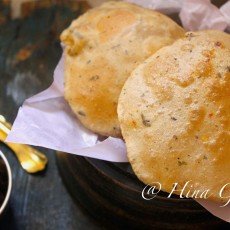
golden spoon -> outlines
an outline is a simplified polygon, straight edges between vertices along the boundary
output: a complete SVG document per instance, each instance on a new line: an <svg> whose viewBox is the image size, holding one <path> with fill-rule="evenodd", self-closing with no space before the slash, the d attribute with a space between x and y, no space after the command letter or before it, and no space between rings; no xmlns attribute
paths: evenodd
<svg viewBox="0 0 230 230"><path fill-rule="evenodd" d="M21 165L23 169L29 173L36 173L36 172L44 170L48 161L47 157L43 154L37 150L27 145L21 144L17 144L13 143L5 142L5 140L9 132L10 132L11 126L1 114L0 117L0 141L4 142L5 144L13 150Z"/></svg>

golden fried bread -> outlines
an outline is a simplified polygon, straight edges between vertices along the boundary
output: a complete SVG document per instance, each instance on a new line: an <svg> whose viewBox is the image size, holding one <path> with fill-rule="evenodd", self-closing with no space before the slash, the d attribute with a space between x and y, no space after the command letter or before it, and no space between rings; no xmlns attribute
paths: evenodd
<svg viewBox="0 0 230 230"><path fill-rule="evenodd" d="M185 38L177 40L173 45L162 48L135 69L123 87L118 104L118 115L123 136L126 142L129 160L135 173L142 182L149 184L160 181L163 190L170 193L173 183L178 183L178 189L182 189L186 182L190 181L188 189L192 191L210 189L209 199L221 201L219 192L224 185L230 182L230 54L230 35L219 31L188 32ZM227 186L222 196L230 196L230 186ZM178 195L181 191L174 192Z"/></svg>
<svg viewBox="0 0 230 230"><path fill-rule="evenodd" d="M157 12L139 7L130 3L120 2L108 2L97 8L90 10L76 20L73 21L69 28L64 31L61 36L61 40L65 46L65 97L74 112L85 127L99 134L109 136L121 136L120 128L117 116L117 105L119 94L124 83L134 68L136 67L144 60L160 48L172 43L178 38L184 36L184 30L169 18Z"/></svg>

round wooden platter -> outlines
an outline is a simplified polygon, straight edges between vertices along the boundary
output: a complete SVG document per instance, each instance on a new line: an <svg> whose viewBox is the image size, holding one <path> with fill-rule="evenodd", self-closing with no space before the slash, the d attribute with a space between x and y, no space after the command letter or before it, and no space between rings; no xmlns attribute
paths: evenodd
<svg viewBox="0 0 230 230"><path fill-rule="evenodd" d="M215 229L222 229L230 225L213 216L209 213L201 206L196 202L191 199L179 199L178 195L168 199L164 193L158 193L157 197L147 201L142 198L141 193L145 185L139 181L132 171L130 164L126 163L113 163L95 159L82 157L59 152L57 155L57 162L60 173L67 188L74 200L78 201L89 213L103 225L115 228L124 227L129 227L133 229L163 229L202 229L206 228Z"/></svg>

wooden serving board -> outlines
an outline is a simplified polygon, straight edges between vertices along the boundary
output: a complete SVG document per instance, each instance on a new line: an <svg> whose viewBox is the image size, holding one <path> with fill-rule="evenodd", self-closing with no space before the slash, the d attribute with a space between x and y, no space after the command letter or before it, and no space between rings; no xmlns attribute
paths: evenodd
<svg viewBox="0 0 230 230"><path fill-rule="evenodd" d="M95 159L82 157L64 153L57 153L57 162L59 171L67 188L74 200L81 204L87 210L89 214L102 224L111 228L111 226L115 229L123 227L128 227L132 229L204 229L208 228L213 229L227 229L228 224L213 216L200 205L191 199L179 199L178 196L168 199L164 193L159 193L157 197L149 201L143 199L141 193L145 185L139 181L132 171L130 164L126 163L113 163Z"/></svg>

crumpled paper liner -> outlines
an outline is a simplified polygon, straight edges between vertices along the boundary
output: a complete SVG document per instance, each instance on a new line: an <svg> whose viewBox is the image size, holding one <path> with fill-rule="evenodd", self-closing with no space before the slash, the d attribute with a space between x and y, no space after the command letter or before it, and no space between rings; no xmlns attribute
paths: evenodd
<svg viewBox="0 0 230 230"><path fill-rule="evenodd" d="M230 27L230 2L225 3L219 10L215 5L211 4L211 0L124 0L131 3L135 3L144 7L157 10L163 13L167 14L178 13L182 23L183 27L187 30L202 30L209 29L224 30Z"/></svg>
<svg viewBox="0 0 230 230"><path fill-rule="evenodd" d="M14 123L12 130L8 136L7 141L9 142L22 143L31 145L40 146L73 154L90 157L113 162L128 162L125 144L121 139L110 137L101 142L98 136L85 128L81 124L75 117L63 96L64 89L63 84L63 57L62 57L54 72L54 82L48 89L26 100L23 105L19 110L18 115ZM183 25L185 29L189 30L212 29L223 30L230 27L230 1L219 9L211 4L209 0L145 0L128 0L128 2L132 2L152 9L156 9L164 13L179 13ZM220 208L220 204L203 200L196 200L205 208L214 215L226 221L230 222L230 205Z"/></svg>
<svg viewBox="0 0 230 230"><path fill-rule="evenodd" d="M111 137L108 138L103 141L98 141L98 136L85 128L82 125L76 118L63 96L64 92L63 75L64 77L64 68L63 64L64 57L62 57L54 72L54 81L50 88L26 100L23 105L19 110L18 114L11 131L7 138L7 141L17 143L21 143L44 147L56 150L99 159L115 162L128 162L127 158L125 145L123 141L119 139Z"/></svg>

